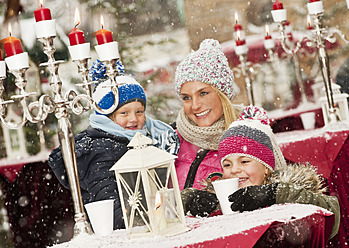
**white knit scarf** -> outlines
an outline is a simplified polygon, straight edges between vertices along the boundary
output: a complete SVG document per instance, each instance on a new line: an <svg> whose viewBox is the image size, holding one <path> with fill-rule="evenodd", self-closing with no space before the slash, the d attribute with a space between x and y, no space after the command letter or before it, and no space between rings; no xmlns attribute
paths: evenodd
<svg viewBox="0 0 349 248"><path fill-rule="evenodd" d="M220 139L223 134L225 130L225 122L224 118L221 118L212 125L208 127L201 127L197 126L194 122L190 120L188 116L185 114L183 109L181 109L177 117L176 121L177 129L181 136L187 141L201 148L212 150L218 150Z"/></svg>

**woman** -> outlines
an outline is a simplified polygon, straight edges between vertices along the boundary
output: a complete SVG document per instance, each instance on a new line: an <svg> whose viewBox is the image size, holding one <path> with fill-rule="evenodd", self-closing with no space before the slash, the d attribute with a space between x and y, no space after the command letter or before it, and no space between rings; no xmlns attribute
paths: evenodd
<svg viewBox="0 0 349 248"><path fill-rule="evenodd" d="M218 41L211 39L206 39L200 44L200 48L196 51L191 53L178 65L175 76L176 90L182 100L183 108L179 113L176 122L177 133L180 139L181 145L175 165L180 189L182 190L189 187L200 188L203 181L215 174L215 172L222 172L222 168L218 159L217 153L219 141L221 136L231 123L236 120L242 107L231 104L234 93L234 80L233 73ZM285 163L283 156L278 156L278 164L283 167Z"/></svg>

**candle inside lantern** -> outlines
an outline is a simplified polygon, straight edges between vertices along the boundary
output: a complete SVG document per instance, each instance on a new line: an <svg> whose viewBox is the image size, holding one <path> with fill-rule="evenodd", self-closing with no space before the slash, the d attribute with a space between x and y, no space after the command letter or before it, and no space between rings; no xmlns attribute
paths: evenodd
<svg viewBox="0 0 349 248"><path fill-rule="evenodd" d="M273 10L279 10L284 9L283 6L284 5L280 2L276 0L273 4Z"/></svg>
<svg viewBox="0 0 349 248"><path fill-rule="evenodd" d="M7 37L0 41L4 44L4 46L7 58L17 54L23 53L23 49L20 40L12 36L11 37L12 31L11 25L9 22L8 29L9 33L9 37Z"/></svg>
<svg viewBox="0 0 349 248"><path fill-rule="evenodd" d="M235 23L234 27L235 31L242 30L242 27L239 23L238 17L238 13L236 12L235 12Z"/></svg>
<svg viewBox="0 0 349 248"><path fill-rule="evenodd" d="M113 42L112 32L103 28L104 24L104 19L102 15L101 14L100 23L101 21L101 26L102 28L96 32L96 37L98 45L101 45L106 43Z"/></svg>
<svg viewBox="0 0 349 248"><path fill-rule="evenodd" d="M76 27L80 24L80 17L79 13L78 8L76 8L75 13L74 22L75 26L71 32L69 34L70 45L73 46L78 44L82 44L86 42L85 39L84 32Z"/></svg>
<svg viewBox="0 0 349 248"><path fill-rule="evenodd" d="M155 203L155 208L154 212L155 216L155 224L159 232L162 230L167 228L167 224L165 216L165 210L164 205L162 202L162 196L159 190L156 192Z"/></svg>
<svg viewBox="0 0 349 248"><path fill-rule="evenodd" d="M267 23L265 26L265 40L272 39L271 35L269 33L269 26Z"/></svg>
<svg viewBox="0 0 349 248"><path fill-rule="evenodd" d="M40 5L34 12L34 14L36 22L38 22L46 20L50 20L52 19L50 9L47 8L43 6L43 0L40 0Z"/></svg>

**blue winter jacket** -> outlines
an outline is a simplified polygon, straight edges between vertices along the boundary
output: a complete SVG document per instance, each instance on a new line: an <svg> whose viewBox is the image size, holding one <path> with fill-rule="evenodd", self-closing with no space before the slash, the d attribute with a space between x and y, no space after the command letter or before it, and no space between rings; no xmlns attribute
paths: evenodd
<svg viewBox="0 0 349 248"><path fill-rule="evenodd" d="M125 137L117 136L89 126L87 129L78 134L75 138L75 149L82 199L84 204L91 202L108 199L114 199L114 229L125 228L122 216L121 206L114 172L109 170L114 164L118 160L128 151L127 145L130 141ZM58 147L50 154L48 163L51 168L58 179L63 186L69 189L69 185L65 167L60 147Z"/></svg>

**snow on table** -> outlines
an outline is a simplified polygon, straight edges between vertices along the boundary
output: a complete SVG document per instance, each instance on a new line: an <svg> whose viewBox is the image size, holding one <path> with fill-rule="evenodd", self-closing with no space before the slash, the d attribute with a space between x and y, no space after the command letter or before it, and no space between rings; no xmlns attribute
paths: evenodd
<svg viewBox="0 0 349 248"><path fill-rule="evenodd" d="M235 213L228 215L223 215L206 218L194 218L186 217L187 226L192 230L185 233L166 238L162 237L135 239L129 240L125 230L115 230L112 234L103 237L96 235L88 235L84 234L79 236L71 241L53 246L55 248L93 248L97 247L110 248L114 247L125 248L132 248L136 247L140 248L154 248L154 246L163 248L168 247L179 247L194 244L226 237L236 234L244 234L244 232L259 226L270 224L276 221L282 223L286 223L291 220L300 219L314 214L331 215L332 213L322 208L313 205L295 204L285 204L281 205L274 205L270 207L257 210L251 212Z"/></svg>

